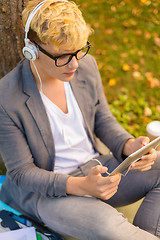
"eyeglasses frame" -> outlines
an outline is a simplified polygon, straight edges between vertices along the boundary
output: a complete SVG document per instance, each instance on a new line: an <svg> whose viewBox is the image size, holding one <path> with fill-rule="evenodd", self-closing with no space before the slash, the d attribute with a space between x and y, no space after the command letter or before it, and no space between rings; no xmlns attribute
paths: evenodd
<svg viewBox="0 0 160 240"><path fill-rule="evenodd" d="M87 41L87 45L84 47L80 49L73 53L68 53L57 56L53 56L53 55L49 53L38 44L34 41L34 43L38 50L40 51L49 57L53 60L55 61L55 65L58 67L61 67L66 65L71 61L74 56L75 56L77 60L79 60L83 58L85 56L86 56L91 46L91 45L89 41ZM57 62L58 58L65 56L67 55L71 55L67 63L66 63L62 65L57 65ZM79 52L86 48L87 48L88 46L88 48L85 54L84 54L82 58L78 59L77 55L78 53Z"/></svg>

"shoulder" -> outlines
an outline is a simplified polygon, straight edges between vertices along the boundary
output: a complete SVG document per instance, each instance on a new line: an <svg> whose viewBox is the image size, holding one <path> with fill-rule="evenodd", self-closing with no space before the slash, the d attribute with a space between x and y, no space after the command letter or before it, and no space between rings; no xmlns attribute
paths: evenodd
<svg viewBox="0 0 160 240"><path fill-rule="evenodd" d="M76 70L78 70L78 74L80 78L85 78L89 77L92 78L96 78L100 76L99 73L98 67L96 61L94 57L89 54L88 53L85 57L80 60L78 69Z"/></svg>
<svg viewBox="0 0 160 240"><path fill-rule="evenodd" d="M98 70L96 61L94 57L92 55L88 54L83 58L82 58L79 64L79 69L83 69L81 68L88 70L86 69L90 70L88 69L93 70L95 69L97 71Z"/></svg>
<svg viewBox="0 0 160 240"><path fill-rule="evenodd" d="M18 63L16 67L1 79L0 80L0 103L4 102L6 99L10 98L11 95L17 96L18 92L21 91L22 87L23 72L24 70L25 60L22 60L22 61Z"/></svg>
<svg viewBox="0 0 160 240"><path fill-rule="evenodd" d="M78 69L77 70L78 79L80 80L81 79L85 80L87 84L91 85L89 86L93 85L97 86L97 84L101 84L101 78L96 61L94 57L89 54L88 53L85 57L80 60Z"/></svg>
<svg viewBox="0 0 160 240"><path fill-rule="evenodd" d="M10 83L10 80L13 84L13 80L16 79L17 79L17 78L21 73L21 72L23 65L24 60L22 60L22 61L18 63L16 67L7 74L2 78L0 80L0 88Z"/></svg>

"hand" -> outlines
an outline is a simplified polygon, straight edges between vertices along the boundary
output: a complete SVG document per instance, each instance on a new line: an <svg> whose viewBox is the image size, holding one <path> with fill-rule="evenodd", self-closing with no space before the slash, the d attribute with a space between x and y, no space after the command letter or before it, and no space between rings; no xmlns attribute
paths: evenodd
<svg viewBox="0 0 160 240"><path fill-rule="evenodd" d="M103 178L101 174L107 172L108 168L98 165L96 166L91 168L90 172L89 172L88 176L84 177L74 177L70 176L67 181L66 186L66 193L69 194L81 196L89 195L98 198L105 200L109 199L117 192L119 183L121 179L121 174L116 174L112 176L104 177Z"/></svg>
<svg viewBox="0 0 160 240"><path fill-rule="evenodd" d="M152 148L149 152L149 153L141 157L141 160L137 161L136 163L132 164L131 169L137 169L141 171L146 171L150 169L151 169L152 165L153 165L155 160L157 156L156 150ZM129 155L142 147L148 144L150 140L148 137L145 137L141 136L136 139L129 139L126 143L123 150L123 154L127 155L125 154L127 153Z"/></svg>
<svg viewBox="0 0 160 240"><path fill-rule="evenodd" d="M92 196L105 200L107 200L109 199L117 192L119 183L120 183L121 178L121 174L116 174L112 176L104 177L103 178L101 174L107 172L109 168L98 165L94 167L93 167L90 172L86 178L84 188L86 192L87 193Z"/></svg>
<svg viewBox="0 0 160 240"><path fill-rule="evenodd" d="M133 170L137 169L138 170L142 171L146 171L150 169L151 169L151 168L154 163L157 156L157 154L156 150L152 148L149 152L149 153L143 156L142 156L140 160L132 164L130 169Z"/></svg>

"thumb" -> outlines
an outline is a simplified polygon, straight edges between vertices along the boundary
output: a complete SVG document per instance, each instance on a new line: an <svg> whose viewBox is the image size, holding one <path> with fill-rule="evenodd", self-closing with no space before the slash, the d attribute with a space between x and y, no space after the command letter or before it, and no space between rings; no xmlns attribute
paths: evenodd
<svg viewBox="0 0 160 240"><path fill-rule="evenodd" d="M108 168L103 166L98 165L94 167L92 167L91 172L92 174L96 175L107 172L108 170Z"/></svg>
<svg viewBox="0 0 160 240"><path fill-rule="evenodd" d="M142 141L142 145L145 146L150 142L150 139L147 137L143 137Z"/></svg>

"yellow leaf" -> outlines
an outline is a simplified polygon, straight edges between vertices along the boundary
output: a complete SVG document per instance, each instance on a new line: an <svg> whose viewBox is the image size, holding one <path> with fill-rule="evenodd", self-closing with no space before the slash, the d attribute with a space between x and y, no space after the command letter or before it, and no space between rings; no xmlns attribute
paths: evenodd
<svg viewBox="0 0 160 240"><path fill-rule="evenodd" d="M124 63L122 67L123 71L129 71L131 68L128 64Z"/></svg>
<svg viewBox="0 0 160 240"><path fill-rule="evenodd" d="M152 3L151 2L150 0L141 0L141 4L142 3L148 6Z"/></svg>
<svg viewBox="0 0 160 240"><path fill-rule="evenodd" d="M108 85L112 87L113 85L114 87L116 83L116 79L113 78L109 80Z"/></svg>
<svg viewBox="0 0 160 240"><path fill-rule="evenodd" d="M1 8L2 12L5 13L6 11L6 9L5 8Z"/></svg>

